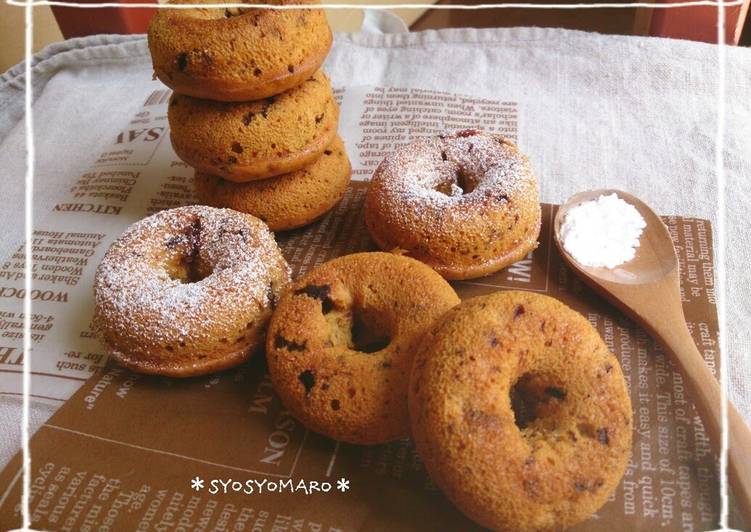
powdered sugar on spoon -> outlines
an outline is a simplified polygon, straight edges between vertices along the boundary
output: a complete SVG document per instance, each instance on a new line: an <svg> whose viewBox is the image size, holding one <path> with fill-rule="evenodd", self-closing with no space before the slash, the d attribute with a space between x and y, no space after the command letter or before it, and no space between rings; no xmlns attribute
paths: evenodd
<svg viewBox="0 0 751 532"><path fill-rule="evenodd" d="M595 199L578 204L567 211L560 230L560 236L564 249L579 263L585 266L613 268L634 258L646 222L635 207L614 194L601 195Z"/></svg>
<svg viewBox="0 0 751 532"><path fill-rule="evenodd" d="M719 454L722 438L722 420L721 406L723 398L716 378L706 364L686 324L682 303L678 260L670 233L661 219L643 202L633 195L618 190L598 190L577 194L560 207L554 221L554 239L564 260L592 288L641 325L663 344L681 374L699 413L714 451ZM633 258L612 268L587 266L579 262L565 247L563 242L562 227L568 214L583 204L614 193L636 210L645 223ZM737 502L746 518L751 520L751 462L747 455L747 449L751 448L751 431L733 406L728 401L725 421L728 437L728 476Z"/></svg>

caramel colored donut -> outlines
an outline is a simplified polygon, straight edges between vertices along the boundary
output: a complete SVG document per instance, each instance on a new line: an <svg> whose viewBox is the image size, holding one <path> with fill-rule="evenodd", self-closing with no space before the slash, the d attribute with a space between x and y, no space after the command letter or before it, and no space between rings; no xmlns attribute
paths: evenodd
<svg viewBox="0 0 751 532"><path fill-rule="evenodd" d="M499 136L468 129L451 135L423 138L398 148L384 159L373 175L365 203L366 223L373 240L384 250L401 249L409 255L431 266L447 279L465 279L483 276L497 271L524 257L537 246L541 220L537 183L526 158L512 142Z"/></svg>
<svg viewBox="0 0 751 532"><path fill-rule="evenodd" d="M251 216L226 209L190 206L163 211L133 224L107 251L97 270L94 283L95 303L93 327L116 361L133 371L178 377L200 375L238 365L248 359L262 344L272 306L289 280L289 269L272 235L263 222Z"/></svg>
<svg viewBox="0 0 751 532"><path fill-rule="evenodd" d="M451 310L426 335L416 355L409 391L409 407L416 448L433 480L456 506L478 523L491 529L514 531L561 530L589 517L606 502L617 486L629 461L632 437L632 412L627 387L619 364L588 320L553 298L528 292L510 291L472 298Z"/></svg>
<svg viewBox="0 0 751 532"><path fill-rule="evenodd" d="M285 91L301 83L318 69L329 51L332 41L332 34L323 10L310 8L281 10L255 9L250 7L243 9L189 9L159 9L152 19L148 31L148 42L156 76L175 92L199 98L224 101L244 101L262 99ZM314 5L320 2L308 0L271 0L271 4L288 5ZM171 4L220 3L219 0L180 0Z"/></svg>
<svg viewBox="0 0 751 532"><path fill-rule="evenodd" d="M298 170L313 163L335 139L339 112L327 77L321 70L298 86L277 96L256 102L231 103L202 100L176 94L171 95L168 111L172 147L181 159L198 170L239 182L262 179Z"/></svg>
<svg viewBox="0 0 751 532"><path fill-rule="evenodd" d="M351 166L341 140L338 136L333 143L326 149L321 157L310 166L298 171L264 180L241 183L234 183L215 176L199 172L195 173L195 187L199 202L218 207L225 207L251 214L266 222L272 231L282 231L307 225L322 216L337 204L343 196L350 181L351 173Z"/></svg>
<svg viewBox="0 0 751 532"><path fill-rule="evenodd" d="M266 344L267 362L273 386L286 407L308 428L335 439L356 444L377 444L397 439L408 435L407 389L414 353L422 333L440 316L460 301L448 283L428 267L410 258L380 252L346 255L323 264L292 284L282 297L272 317Z"/></svg>

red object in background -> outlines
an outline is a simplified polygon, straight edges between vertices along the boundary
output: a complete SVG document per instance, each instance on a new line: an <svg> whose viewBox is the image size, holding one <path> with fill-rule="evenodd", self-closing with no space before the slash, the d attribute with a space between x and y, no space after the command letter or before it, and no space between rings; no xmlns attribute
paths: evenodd
<svg viewBox="0 0 751 532"><path fill-rule="evenodd" d="M638 8L633 27L633 34L692 40L713 43L717 43L717 22L718 8L711 6L689 6L689 7L654 9L646 7ZM52 10L64 37L69 38L101 33L115 33L120 34L143 33L147 31L148 23L155 10L150 8L101 8L93 9L53 6ZM743 4L725 8L725 44L737 45L741 37L742 30L748 14L751 0L744 0ZM157 0L115 0L119 3L149 3L158 4ZM98 0L79 0L80 3L94 3ZM680 0L657 0L666 3ZM438 0L440 4L451 3L444 0Z"/></svg>
<svg viewBox="0 0 751 532"><path fill-rule="evenodd" d="M717 25L718 19L718 8L714 6L688 6L682 7L653 9L649 8L642 8L642 13L637 15L637 21L642 16L641 22L644 26L643 33L652 36L698 41L710 43L718 43ZM748 11L751 0L745 0L742 5L725 7L725 43L729 45L737 45L740 39L744 23L748 15ZM672 3L680 0L660 0L660 3Z"/></svg>
<svg viewBox="0 0 751 532"><path fill-rule="evenodd" d="M146 33L149 21L157 9L149 8L84 8L52 6L52 10L64 38L80 37L88 35L106 33L123 34ZM158 4L157 0L113 0L121 4L134 3L147 3ZM94 3L112 0L78 0L78 3Z"/></svg>

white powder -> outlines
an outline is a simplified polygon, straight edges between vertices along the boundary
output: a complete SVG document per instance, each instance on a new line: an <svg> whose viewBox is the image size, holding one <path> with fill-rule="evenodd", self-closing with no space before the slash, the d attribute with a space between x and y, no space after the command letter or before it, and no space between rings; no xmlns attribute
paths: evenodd
<svg viewBox="0 0 751 532"><path fill-rule="evenodd" d="M579 263L585 266L613 268L632 259L639 245L639 238L646 223L635 207L620 198L615 194L601 196L594 200L583 203L569 210L561 227L560 234L564 249Z"/></svg>

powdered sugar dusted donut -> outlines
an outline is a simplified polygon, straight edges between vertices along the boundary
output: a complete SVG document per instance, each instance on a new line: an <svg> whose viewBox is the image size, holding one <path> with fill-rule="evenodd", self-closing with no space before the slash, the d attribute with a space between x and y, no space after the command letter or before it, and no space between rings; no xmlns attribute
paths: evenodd
<svg viewBox="0 0 751 532"><path fill-rule="evenodd" d="M289 268L268 228L257 218L231 210L200 206L188 206L161 212L135 223L110 247L98 268L94 284L95 300L94 329L119 363L137 372L183 377L209 373L243 363L261 345L272 307L290 278Z"/></svg>
<svg viewBox="0 0 751 532"><path fill-rule="evenodd" d="M472 129L451 134L419 139L399 148L384 159L373 175L366 199L366 224L373 239L383 250L402 249L410 256L428 264L447 279L466 279L490 274L522 258L537 246L541 216L537 183L527 159L510 140Z"/></svg>

